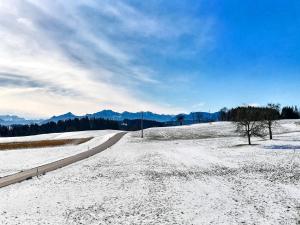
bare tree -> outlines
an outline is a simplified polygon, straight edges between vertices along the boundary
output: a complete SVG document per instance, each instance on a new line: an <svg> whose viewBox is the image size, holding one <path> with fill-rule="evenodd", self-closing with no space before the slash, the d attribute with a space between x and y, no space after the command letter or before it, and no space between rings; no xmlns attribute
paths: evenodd
<svg viewBox="0 0 300 225"><path fill-rule="evenodd" d="M262 139L265 135L265 124L263 123L262 116L262 112L261 108L256 107L252 107L248 106L250 107L240 107L233 109L233 119L236 124L236 131L243 136L247 137L248 139L248 144L251 145L251 137L262 137Z"/></svg>
<svg viewBox="0 0 300 225"><path fill-rule="evenodd" d="M185 116L184 114L179 114L176 116L176 120L181 124L179 125L183 125L183 123Z"/></svg>
<svg viewBox="0 0 300 225"><path fill-rule="evenodd" d="M263 115L264 123L267 128L269 132L269 137L271 141L273 138L273 128L277 126L277 120L279 120L280 116L280 105L278 104L273 104L269 103L266 108L263 109Z"/></svg>

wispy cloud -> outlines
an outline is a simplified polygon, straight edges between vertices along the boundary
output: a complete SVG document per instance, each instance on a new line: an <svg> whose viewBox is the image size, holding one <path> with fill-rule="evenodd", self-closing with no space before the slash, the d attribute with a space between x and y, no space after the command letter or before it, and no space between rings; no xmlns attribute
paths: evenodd
<svg viewBox="0 0 300 225"><path fill-rule="evenodd" d="M168 16L162 16L154 15L125 1L66 1L8 0L0 2L0 80L1 94L0 103L3 107L0 112L18 112L43 116L70 111L77 113L84 113L106 108L117 110L150 110L160 112L177 112L182 109L173 105L169 107L166 103L159 101L148 101L135 95L145 87L155 88L160 85L161 81L160 73L153 63L147 63L143 56L153 51L157 54L173 54L173 40L185 35L191 34L193 29L201 23L203 27L198 33L197 41L205 43L210 39L208 32L211 26L208 22L198 21L189 17L184 19L179 19L177 24ZM190 24L184 28L183 24Z"/></svg>
<svg viewBox="0 0 300 225"><path fill-rule="evenodd" d="M7 87L7 88L11 87L16 88L26 88L39 89L43 89L49 92L55 93L61 95L75 96L78 97L81 95L73 89L67 89L63 87L58 87L55 82L53 82L49 81L45 82L31 78L28 76L21 75L8 73L1 73L0 71L0 83L2 87Z"/></svg>

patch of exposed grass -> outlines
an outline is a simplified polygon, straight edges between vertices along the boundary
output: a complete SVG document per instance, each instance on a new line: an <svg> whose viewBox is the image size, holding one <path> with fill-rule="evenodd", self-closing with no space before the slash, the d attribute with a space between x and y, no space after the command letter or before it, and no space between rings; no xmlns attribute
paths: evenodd
<svg viewBox="0 0 300 225"><path fill-rule="evenodd" d="M0 143L0 150L4 151L7 150L23 149L32 148L37 148L54 147L68 145L78 145L86 142L92 139L92 137L90 137L88 138L66 139L48 140L31 141L23 142L16 142Z"/></svg>

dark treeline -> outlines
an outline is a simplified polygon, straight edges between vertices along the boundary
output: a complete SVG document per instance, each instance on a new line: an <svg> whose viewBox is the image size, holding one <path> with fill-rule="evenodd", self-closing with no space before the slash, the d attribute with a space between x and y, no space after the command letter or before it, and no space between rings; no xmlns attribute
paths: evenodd
<svg viewBox="0 0 300 225"><path fill-rule="evenodd" d="M42 134L51 133L70 132L74 131L95 130L112 129L119 130L119 123L115 121L103 119L76 118L72 120L58 121L57 123L51 122L39 125L38 124L24 125L2 126L0 126L0 136L4 137L19 136L24 136Z"/></svg>
<svg viewBox="0 0 300 225"><path fill-rule="evenodd" d="M3 137L26 136L32 135L52 133L70 132L74 131L97 130L111 129L114 130L125 130L132 131L139 130L141 126L140 120L124 120L123 122L110 120L106 119L97 118L97 119L93 118L89 118L85 117L86 118L77 118L70 120L58 121L57 123L53 122L42 124L21 125L5 126L0 126L0 136ZM144 120L144 128L164 126L164 124L159 122L154 121Z"/></svg>
<svg viewBox="0 0 300 225"><path fill-rule="evenodd" d="M300 119L300 111L299 111L297 106L286 106L281 109L280 109L279 105L274 105L273 103L273 106L277 106L275 108L273 107L274 112L278 118L276 119ZM235 116L236 108L230 109L224 108L220 110L220 120L223 121L233 121L235 120ZM252 108L257 108L263 110L270 110L271 107L265 106L267 107L254 107Z"/></svg>
<svg viewBox="0 0 300 225"><path fill-rule="evenodd" d="M283 107L281 111L281 115L280 118L283 119L300 119L300 112L298 110L297 106L293 106L295 107Z"/></svg>
<svg viewBox="0 0 300 225"><path fill-rule="evenodd" d="M140 119L136 119L132 120L125 119L121 125L121 127L119 127L123 130L132 131L140 130L141 128L141 121ZM167 125L165 123L149 120L143 120L143 128L145 129L153 127L163 127Z"/></svg>

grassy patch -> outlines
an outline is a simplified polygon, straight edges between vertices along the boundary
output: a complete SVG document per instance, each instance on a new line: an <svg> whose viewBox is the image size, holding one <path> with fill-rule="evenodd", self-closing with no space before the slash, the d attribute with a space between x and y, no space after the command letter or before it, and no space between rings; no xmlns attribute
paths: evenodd
<svg viewBox="0 0 300 225"><path fill-rule="evenodd" d="M35 141L20 142L16 142L0 143L0 150L10 150L19 149L36 148L55 147L59 146L70 145L78 145L86 142L92 139L92 137L87 138L69 139L45 140Z"/></svg>

